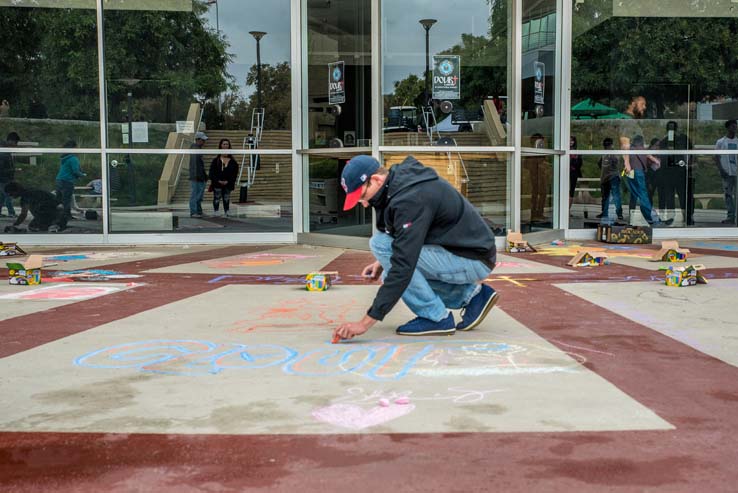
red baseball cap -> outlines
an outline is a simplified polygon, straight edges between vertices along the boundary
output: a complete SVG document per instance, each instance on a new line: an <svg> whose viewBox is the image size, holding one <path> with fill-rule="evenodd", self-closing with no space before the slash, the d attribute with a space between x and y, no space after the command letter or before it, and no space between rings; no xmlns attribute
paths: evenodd
<svg viewBox="0 0 738 493"><path fill-rule="evenodd" d="M364 155L360 155L351 159L344 168L342 172L341 184L346 194L346 198L344 204L344 211L352 209L358 203L361 198L363 186L376 171L381 167L378 161L370 156Z"/></svg>

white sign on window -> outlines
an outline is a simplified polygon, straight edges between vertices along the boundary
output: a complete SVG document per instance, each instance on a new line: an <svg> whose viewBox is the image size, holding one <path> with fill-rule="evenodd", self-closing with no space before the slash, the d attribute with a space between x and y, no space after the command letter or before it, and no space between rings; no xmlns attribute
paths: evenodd
<svg viewBox="0 0 738 493"><path fill-rule="evenodd" d="M148 143L149 139L148 132L148 122L132 122L132 142L137 143Z"/></svg>

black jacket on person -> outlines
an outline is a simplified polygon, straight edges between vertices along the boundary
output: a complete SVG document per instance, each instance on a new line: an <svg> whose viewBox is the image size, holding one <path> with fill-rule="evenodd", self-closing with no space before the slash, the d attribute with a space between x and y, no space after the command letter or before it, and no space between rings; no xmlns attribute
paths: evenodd
<svg viewBox="0 0 738 493"><path fill-rule="evenodd" d="M401 163L392 167L383 188L371 199L370 203L377 211L377 228L393 236L391 267L367 314L376 320L382 320L402 296L412 277L423 245L439 245L455 255L484 262L492 270L496 261L495 235L473 205L445 180L440 178L433 168L424 166L410 155Z"/></svg>
<svg viewBox="0 0 738 493"><path fill-rule="evenodd" d="M216 156L211 163L209 174L213 188L222 189L234 190L239 167L235 159L231 155L225 167L221 161L220 156ZM224 186L218 183L220 181L228 181L227 185Z"/></svg>
<svg viewBox="0 0 738 493"><path fill-rule="evenodd" d="M14 159L12 154L4 152L0 154L0 183L8 183L13 181L15 173ZM5 147L8 145L4 142L0 142L0 147Z"/></svg>
<svg viewBox="0 0 738 493"><path fill-rule="evenodd" d="M191 181L206 182L208 177L205 171L205 167L204 163L203 156L198 154L198 155L194 154L190 155L189 170L189 180ZM196 144L192 144L189 149L201 149L201 147Z"/></svg>

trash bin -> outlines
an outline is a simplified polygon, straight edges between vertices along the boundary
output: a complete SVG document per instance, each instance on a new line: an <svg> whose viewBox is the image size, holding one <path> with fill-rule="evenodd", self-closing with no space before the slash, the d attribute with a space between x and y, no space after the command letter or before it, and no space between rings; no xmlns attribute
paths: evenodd
<svg viewBox="0 0 738 493"><path fill-rule="evenodd" d="M244 184L240 185L239 198L238 202L241 203L245 203L247 202L248 192L248 185Z"/></svg>

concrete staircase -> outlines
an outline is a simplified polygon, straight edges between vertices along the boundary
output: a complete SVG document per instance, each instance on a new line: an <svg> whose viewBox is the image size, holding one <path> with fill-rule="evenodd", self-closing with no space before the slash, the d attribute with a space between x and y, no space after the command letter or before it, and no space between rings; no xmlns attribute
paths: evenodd
<svg viewBox="0 0 738 493"><path fill-rule="evenodd" d="M291 132L287 130L264 130L259 149L285 149L285 156L277 155L261 156L260 168L256 173L255 180L248 193L248 202L282 203L291 204L292 192ZM203 149L213 150L213 154L203 156L205 163L206 171L208 171L212 160L217 155L216 151L222 137L230 140L233 149L244 149L243 140L250 133L246 130L210 130L206 132L209 138ZM175 204L188 204L190 195L190 183L188 179L188 169L189 159L185 159L179 180L171 202ZM242 169L242 181L247 180L248 156L234 156ZM239 195L239 184L231 195L231 203L237 203ZM203 204L212 202L212 192L206 191Z"/></svg>

